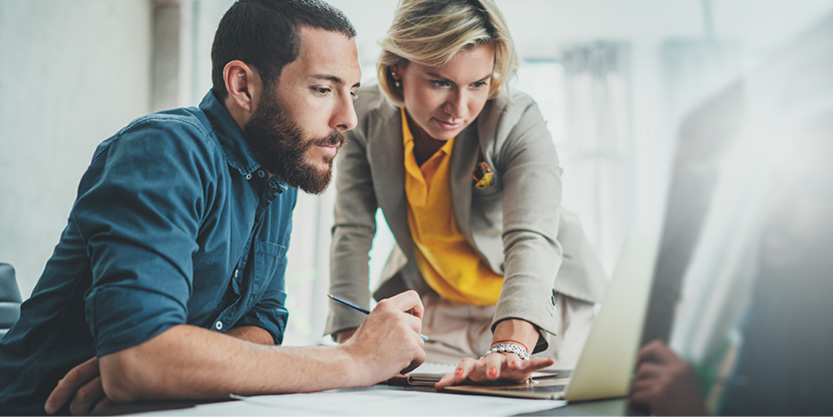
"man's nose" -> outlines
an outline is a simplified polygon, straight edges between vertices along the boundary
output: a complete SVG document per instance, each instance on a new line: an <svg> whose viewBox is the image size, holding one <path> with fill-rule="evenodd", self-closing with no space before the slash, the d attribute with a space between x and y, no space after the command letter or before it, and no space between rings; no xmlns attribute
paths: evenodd
<svg viewBox="0 0 833 417"><path fill-rule="evenodd" d="M331 127L342 132L348 130L355 128L357 124L357 116L355 110L353 96L348 94L339 102L334 111L331 123Z"/></svg>

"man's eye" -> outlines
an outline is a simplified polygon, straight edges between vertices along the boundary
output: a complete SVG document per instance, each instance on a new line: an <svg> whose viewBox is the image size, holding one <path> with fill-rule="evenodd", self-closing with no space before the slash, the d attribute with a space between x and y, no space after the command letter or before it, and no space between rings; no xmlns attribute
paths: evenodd
<svg viewBox="0 0 833 417"><path fill-rule="evenodd" d="M351 97L355 102L358 98L358 93L355 91L351 91L350 93L351 95Z"/></svg>
<svg viewBox="0 0 833 417"><path fill-rule="evenodd" d="M321 95L325 95L329 93L330 93L331 90L329 88L317 87L312 87L312 89L316 94Z"/></svg>

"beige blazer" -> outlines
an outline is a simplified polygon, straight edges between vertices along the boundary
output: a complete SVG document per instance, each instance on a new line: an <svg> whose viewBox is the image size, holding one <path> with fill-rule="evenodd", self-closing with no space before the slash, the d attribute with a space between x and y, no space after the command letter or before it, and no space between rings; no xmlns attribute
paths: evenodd
<svg viewBox="0 0 833 417"><path fill-rule="evenodd" d="M561 170L550 134L535 102L526 94L513 91L488 102L475 122L462 131L455 140L451 156L451 177L452 205L458 229L496 273L504 275L504 281L492 325L506 318L523 319L552 334L557 334L556 292L590 302L599 302L607 280L596 255L587 242L577 218L560 207L561 189ZM330 292L368 308L370 301L368 255L376 228L375 213L380 207L397 243L387 261L378 287L372 295L378 300L411 289L424 293L431 291L416 267L408 221L405 190L404 151L400 110L385 99L376 85L360 89L356 106L358 122L337 158L335 182L337 193L330 259L331 277ZM366 316L332 303L325 334L358 327ZM495 182L490 188L474 188L473 171L479 161L486 162L494 172Z"/></svg>

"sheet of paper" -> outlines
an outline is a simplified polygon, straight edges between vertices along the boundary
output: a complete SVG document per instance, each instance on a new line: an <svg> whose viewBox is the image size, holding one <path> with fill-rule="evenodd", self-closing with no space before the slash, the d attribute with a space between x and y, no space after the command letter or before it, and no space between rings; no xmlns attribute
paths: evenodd
<svg viewBox="0 0 833 417"><path fill-rule="evenodd" d="M456 368L456 364L448 364L432 362L424 362L410 373L435 374L444 374L454 372Z"/></svg>
<svg viewBox="0 0 833 417"><path fill-rule="evenodd" d="M175 416L196 415L210 416L227 415L244 415L248 416L269 415L277 416L326 415L365 416L453 415L458 416L490 416L513 415L562 407L566 405L566 401L516 399L495 397L412 391L400 389L369 389L365 390L338 390L307 394L294 394L248 397L244 400L198 405L192 408L141 414L146 416L159 415Z"/></svg>

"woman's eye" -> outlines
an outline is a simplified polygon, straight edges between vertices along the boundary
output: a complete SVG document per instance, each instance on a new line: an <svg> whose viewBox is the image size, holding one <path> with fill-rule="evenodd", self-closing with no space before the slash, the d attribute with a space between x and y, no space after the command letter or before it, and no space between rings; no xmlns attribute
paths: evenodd
<svg viewBox="0 0 833 417"><path fill-rule="evenodd" d="M478 81L473 84L473 86L475 89L479 89L480 88L488 85L489 84L485 81Z"/></svg>
<svg viewBox="0 0 833 417"><path fill-rule="evenodd" d="M435 86L440 87L446 87L450 86L450 83L448 81L442 80L433 80L431 81Z"/></svg>

